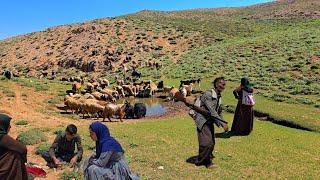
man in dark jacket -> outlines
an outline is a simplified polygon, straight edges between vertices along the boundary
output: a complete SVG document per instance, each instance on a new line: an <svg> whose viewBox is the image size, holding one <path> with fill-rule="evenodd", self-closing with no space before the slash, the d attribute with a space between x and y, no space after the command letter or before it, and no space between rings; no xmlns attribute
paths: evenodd
<svg viewBox="0 0 320 180"><path fill-rule="evenodd" d="M52 168L60 166L63 162L70 162L71 166L79 165L78 162L80 162L82 158L83 150L81 143L81 139L79 135L77 133L77 128L75 125L71 124L69 125L68 125L64 133L58 134L55 139L48 152L43 153L42 156L47 162L48 163L47 165ZM77 153L73 152L75 151L75 145L77 145Z"/></svg>
<svg viewBox="0 0 320 180"><path fill-rule="evenodd" d="M208 168L212 168L216 166L212 163L214 146L215 145L214 128L214 123L219 126L222 126L221 122L223 122L221 114L221 93L225 88L225 81L223 77L218 77L212 82L214 87L206 92L197 99L194 105L209 112L209 115L207 116L197 111L191 110L190 113L194 120L197 127L197 132L199 144L199 154L196 160L195 164L198 166L203 165Z"/></svg>

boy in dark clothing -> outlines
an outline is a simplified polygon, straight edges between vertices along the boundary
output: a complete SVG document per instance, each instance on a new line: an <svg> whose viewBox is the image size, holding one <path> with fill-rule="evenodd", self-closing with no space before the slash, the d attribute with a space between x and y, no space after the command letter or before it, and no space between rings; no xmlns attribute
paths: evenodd
<svg viewBox="0 0 320 180"><path fill-rule="evenodd" d="M82 158L83 150L81 143L81 139L79 135L77 133L77 128L75 125L71 124L69 125L68 125L64 133L58 134L55 139L48 152L43 153L42 156L47 162L49 167L54 168L58 167L58 166L62 165L63 162L67 162L71 164L71 167L75 167L80 162ZM77 153L73 152L75 151L75 145L77 145Z"/></svg>

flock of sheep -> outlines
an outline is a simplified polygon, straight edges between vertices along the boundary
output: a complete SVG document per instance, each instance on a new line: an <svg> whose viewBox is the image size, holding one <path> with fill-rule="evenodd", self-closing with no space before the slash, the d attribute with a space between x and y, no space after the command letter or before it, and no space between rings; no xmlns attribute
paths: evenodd
<svg viewBox="0 0 320 180"><path fill-rule="evenodd" d="M85 115L91 118L102 118L104 122L107 117L110 122L112 117L118 117L122 123L124 118L143 118L146 114L146 106L142 103L137 103L133 105L126 101L124 104L116 104L117 100L128 96L139 97L150 97L155 95L159 92L166 96L166 100L173 100L180 101L191 95L194 82L198 83L201 81L181 81L179 89L177 88L164 86L163 80L156 84L150 80L130 83L125 84L123 80L119 79L116 80L116 84L111 88L108 80L99 78L100 79L90 79L87 83L74 81L72 85L72 90L67 91L68 95L65 96L64 101L66 111L69 110L73 113L79 114L80 112L85 119ZM82 85L85 85L85 90L81 90Z"/></svg>

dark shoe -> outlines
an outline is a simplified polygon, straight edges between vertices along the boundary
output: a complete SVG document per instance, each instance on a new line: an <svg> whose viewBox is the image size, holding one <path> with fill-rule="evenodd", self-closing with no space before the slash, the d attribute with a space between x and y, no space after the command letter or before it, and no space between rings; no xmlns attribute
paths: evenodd
<svg viewBox="0 0 320 180"><path fill-rule="evenodd" d="M194 156L189 158L185 161L188 163L195 164L198 160L198 156Z"/></svg>

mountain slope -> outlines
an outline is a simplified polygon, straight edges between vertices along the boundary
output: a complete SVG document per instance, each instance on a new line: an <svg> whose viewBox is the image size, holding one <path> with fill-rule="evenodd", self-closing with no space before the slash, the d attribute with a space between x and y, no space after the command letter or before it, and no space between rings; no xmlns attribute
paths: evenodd
<svg viewBox="0 0 320 180"><path fill-rule="evenodd" d="M320 34L319 30L320 24L319 16L320 2L316 0L286 0L238 8L201 9L182 11L164 12L144 10L138 13L114 18L100 19L82 23L53 27L41 32L36 32L5 40L0 42L0 60L2 69L7 68L20 73L32 76L40 76L42 71L57 71L59 76L81 74L90 76L97 75L109 78L113 78L115 74L121 74L123 65L127 67L136 67L141 71L144 78L180 78L211 77L218 74L226 76L228 80L237 81L242 76L250 76L255 83L255 87L264 90L263 95L283 101L291 101L292 96L298 97L297 101L308 104L320 106L319 87L320 75ZM155 68L156 63L160 64L161 68Z"/></svg>

